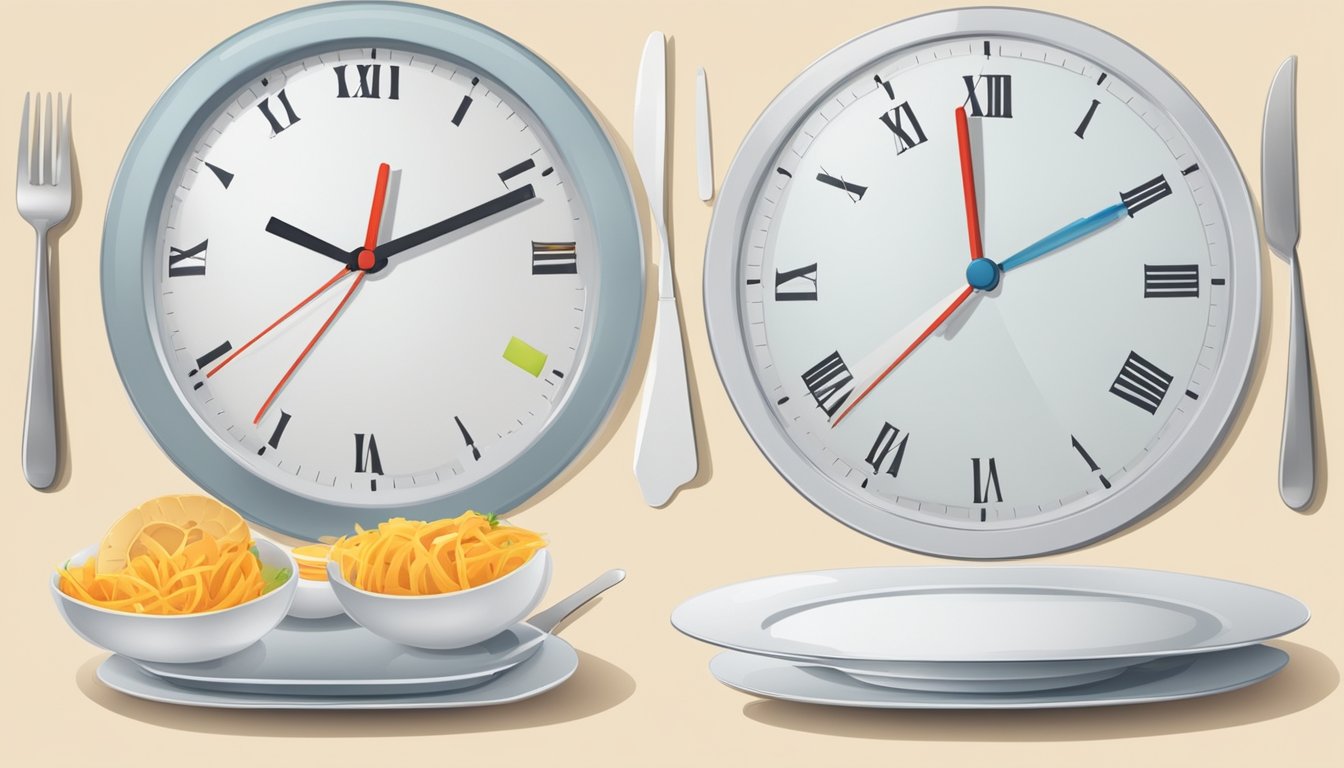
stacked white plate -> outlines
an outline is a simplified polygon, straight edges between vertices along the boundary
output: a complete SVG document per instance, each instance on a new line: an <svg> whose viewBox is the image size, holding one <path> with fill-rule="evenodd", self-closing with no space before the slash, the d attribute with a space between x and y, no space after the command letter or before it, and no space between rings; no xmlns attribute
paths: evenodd
<svg viewBox="0 0 1344 768"><path fill-rule="evenodd" d="M1191 698L1241 688L1276 674L1289 660L1285 652L1259 643L1295 630L1310 618L1306 606L1287 595L1245 584L1185 574L1122 568L1055 566L952 566L843 569L775 576L723 587L690 599L673 612L672 624L691 637L729 649L712 660L711 671L725 685L759 696L810 703L877 708L1029 708L1095 706Z"/></svg>
<svg viewBox="0 0 1344 768"><path fill-rule="evenodd" d="M427 650L408 647L377 637L343 615L323 620L288 619L254 645L238 653L214 661L186 664L155 663L114 655L101 665L96 674L107 686L139 698L190 706L257 709L384 709L472 707L507 703L535 696L566 681L578 667L577 653L563 640L523 622L481 643L456 650Z"/></svg>

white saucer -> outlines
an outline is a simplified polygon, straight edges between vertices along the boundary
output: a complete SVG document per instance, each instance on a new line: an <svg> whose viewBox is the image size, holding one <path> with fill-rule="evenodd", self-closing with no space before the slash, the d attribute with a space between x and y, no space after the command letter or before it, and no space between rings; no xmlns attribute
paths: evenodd
<svg viewBox="0 0 1344 768"><path fill-rule="evenodd" d="M710 670L721 683L752 695L804 703L869 708L912 709L1020 709L1090 707L1164 701L1205 696L1245 687L1270 677L1286 665L1289 654L1265 645L1254 645L1230 650L1162 658L1140 664L1101 682L1047 691L1002 693L968 693L908 690L864 684L835 669L798 665L788 661L732 651L720 653L711 661Z"/></svg>
<svg viewBox="0 0 1344 768"><path fill-rule="evenodd" d="M475 707L509 703L536 696L561 684L575 672L578 666L578 655L568 643L552 635L547 635L538 651L525 661L483 684L470 688L428 693L351 696L234 693L181 687L168 680L145 671L136 662L118 655L111 656L97 670L98 679L113 689L134 697L155 701L189 706L242 709L395 709Z"/></svg>

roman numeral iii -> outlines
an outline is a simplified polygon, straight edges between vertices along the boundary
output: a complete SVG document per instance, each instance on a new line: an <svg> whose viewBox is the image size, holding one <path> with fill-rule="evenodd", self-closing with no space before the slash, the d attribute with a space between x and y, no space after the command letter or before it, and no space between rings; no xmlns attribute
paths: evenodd
<svg viewBox="0 0 1344 768"><path fill-rule="evenodd" d="M999 503L1003 501L997 470L996 459L992 458L985 459L973 458L973 504L985 504L990 503L992 491L994 502Z"/></svg>
<svg viewBox="0 0 1344 768"><path fill-rule="evenodd" d="M883 464L887 464L888 456L894 454L885 472L893 477L897 477L902 463L909 437L909 433L904 433L889 423L884 423L865 460L868 465L872 467L874 474L881 472Z"/></svg>
<svg viewBox="0 0 1344 768"><path fill-rule="evenodd" d="M382 64L356 64L352 70L348 65L338 65L333 68L337 81L337 98L381 98L380 85L382 70ZM389 64L387 98L391 100L399 100L399 66Z"/></svg>
<svg viewBox="0 0 1344 768"><path fill-rule="evenodd" d="M888 111L879 116L880 121L892 132L897 143L897 153L900 154L913 147L926 142L927 138L907 101Z"/></svg>
<svg viewBox="0 0 1344 768"><path fill-rule="evenodd" d="M1121 199L1127 209L1128 215L1132 218L1141 210L1170 195L1172 191L1164 176L1159 175L1144 184L1129 191L1121 193Z"/></svg>
<svg viewBox="0 0 1344 768"><path fill-rule="evenodd" d="M775 285L775 297L777 301L816 301L818 297L817 288L817 264L813 264L783 272L776 270Z"/></svg>
<svg viewBox="0 0 1344 768"><path fill-rule="evenodd" d="M169 277L202 276L206 275L206 251L208 239L199 244L186 250L170 246L168 273Z"/></svg>
<svg viewBox="0 0 1344 768"><path fill-rule="evenodd" d="M853 377L838 352L834 352L802 374L802 380L819 407L831 419L853 392L851 385Z"/></svg>
<svg viewBox="0 0 1344 768"><path fill-rule="evenodd" d="M1144 298L1197 298L1199 294L1199 264L1189 264L1187 265L1144 265Z"/></svg>
<svg viewBox="0 0 1344 768"><path fill-rule="evenodd" d="M1109 390L1113 394L1151 414L1155 414L1173 381L1173 377L1136 353L1131 352Z"/></svg>
<svg viewBox="0 0 1344 768"><path fill-rule="evenodd" d="M577 265L576 244L572 242L544 242L532 241L532 275L557 274L577 274Z"/></svg>
<svg viewBox="0 0 1344 768"><path fill-rule="evenodd" d="M275 96L283 110L284 116L283 123L275 114L271 105L270 97L266 97L258 104L258 108L269 123L273 136L278 135L299 121L300 119L293 108L285 92L282 88Z"/></svg>
<svg viewBox="0 0 1344 768"><path fill-rule="evenodd" d="M977 117L1000 118L1012 118L1012 77L1008 75L983 75L978 77L966 75L963 80L967 93L963 106L970 107L970 116Z"/></svg>

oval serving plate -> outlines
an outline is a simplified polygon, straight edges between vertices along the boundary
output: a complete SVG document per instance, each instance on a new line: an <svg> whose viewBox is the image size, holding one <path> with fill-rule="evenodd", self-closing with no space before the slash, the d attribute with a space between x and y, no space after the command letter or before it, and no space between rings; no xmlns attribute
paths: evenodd
<svg viewBox="0 0 1344 768"><path fill-rule="evenodd" d="M540 648L547 634L523 622L481 643L461 649L438 651L408 647L380 638L343 616L322 620L287 620L255 645L223 659L195 664L166 664L136 662L143 670L180 686L220 692L274 694L302 696L362 696L443 692L478 685L527 660Z"/></svg>

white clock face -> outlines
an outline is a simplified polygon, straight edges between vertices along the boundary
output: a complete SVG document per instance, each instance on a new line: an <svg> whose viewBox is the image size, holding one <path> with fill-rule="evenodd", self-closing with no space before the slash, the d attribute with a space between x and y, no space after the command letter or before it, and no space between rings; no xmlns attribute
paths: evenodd
<svg viewBox="0 0 1344 768"><path fill-rule="evenodd" d="M160 343L170 376L195 417L235 460L274 485L318 501L383 506L424 501L462 489L505 465L536 439L560 404L584 353L589 305L586 279L596 259L587 215L543 127L511 93L465 67L417 53L367 48L328 52L284 65L250 82L192 139L164 205L152 284ZM374 203L382 165L388 167L379 224L367 242Z"/></svg>
<svg viewBox="0 0 1344 768"><path fill-rule="evenodd" d="M1034 42L981 38L948 40L902 52L865 69L818 103L785 141L749 208L738 263L742 331L757 384L796 450L853 495L889 513L954 529L1029 526L1077 512L1116 494L1154 465L1180 434L1218 371L1229 317L1229 238L1218 198L1176 125L1126 79L1076 54ZM994 278L972 286L967 270L971 260L956 109L966 110L983 254ZM940 315L965 293L970 294L939 324ZM1031 247L1057 231L1057 242Z"/></svg>

